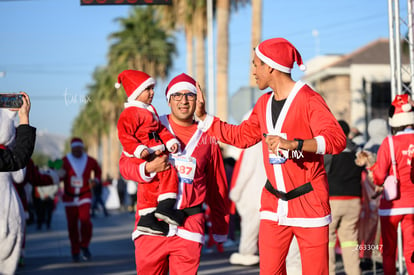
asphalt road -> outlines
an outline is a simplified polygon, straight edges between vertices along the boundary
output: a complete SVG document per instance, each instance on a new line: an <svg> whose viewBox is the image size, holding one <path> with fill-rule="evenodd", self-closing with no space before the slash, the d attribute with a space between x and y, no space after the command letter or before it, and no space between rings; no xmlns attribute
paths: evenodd
<svg viewBox="0 0 414 275"><path fill-rule="evenodd" d="M24 266L18 268L16 275L28 274L33 275L112 275L135 275L134 248L131 238L131 233L134 223L134 214L111 209L109 217L105 217L99 212L92 220L94 225L92 241L90 247L92 255L92 260L88 262L73 263L71 257L64 210L62 205L58 204L53 216L51 229L36 230L36 225L27 226ZM241 275L246 274L259 275L259 265L250 267L231 265L228 260L231 254L237 250L237 245L225 246L224 252L220 253L213 249L203 249L198 275L218 274L223 275ZM342 264L339 256L337 267L337 275L344 275ZM362 272L364 275L383 274L381 269ZM288 274L292 275L301 275L299 274Z"/></svg>
<svg viewBox="0 0 414 275"><path fill-rule="evenodd" d="M51 228L38 230L34 224L27 227L27 231L25 253L24 266L18 268L16 275L30 274L31 275L88 275L97 274L102 275L106 274L129 275L135 274L134 249L133 243L131 239L131 233L134 223L134 215L127 212L123 212L116 210L112 210L109 217L104 217L101 213L97 213L96 217L92 219L94 225L93 234L93 238L90 247L92 255L92 260L88 262L73 263L70 254L70 246L67 233L65 214L62 206L59 204L53 215ZM214 250L210 251L204 249L198 274L202 275L213 274L259 274L259 266L252 267L234 266L229 264L228 260L231 253L238 248L234 245L226 248L224 252L220 253Z"/></svg>

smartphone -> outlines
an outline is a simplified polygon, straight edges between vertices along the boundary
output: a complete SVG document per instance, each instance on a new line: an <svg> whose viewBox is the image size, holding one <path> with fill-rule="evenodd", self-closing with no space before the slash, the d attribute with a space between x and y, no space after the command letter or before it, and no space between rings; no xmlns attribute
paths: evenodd
<svg viewBox="0 0 414 275"><path fill-rule="evenodd" d="M19 108L22 106L23 102L22 97L24 96L21 94L4 93L0 93L0 108Z"/></svg>

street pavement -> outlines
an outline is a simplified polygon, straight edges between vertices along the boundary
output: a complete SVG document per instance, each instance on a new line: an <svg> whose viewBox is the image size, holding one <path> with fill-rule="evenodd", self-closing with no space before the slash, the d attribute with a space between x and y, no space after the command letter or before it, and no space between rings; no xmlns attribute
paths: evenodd
<svg viewBox="0 0 414 275"><path fill-rule="evenodd" d="M92 254L92 260L88 262L83 261L76 263L72 262L64 209L60 202L57 207L53 214L51 228L47 230L44 226L41 230L36 229L36 224L29 225L27 229L24 266L18 268L16 275L22 275L26 274L35 275L92 275L96 274L103 275L105 274L130 275L136 274L134 258L134 247L131 238L131 234L134 224L134 215L130 213L111 209L109 217L104 217L101 212L97 212L96 216L92 218L93 226L93 237L90 246L90 250ZM203 251L198 275L217 274L259 274L259 266L249 267L230 265L228 261L231 253L238 248L234 245L226 248L224 252L220 253L214 250L208 252L204 248Z"/></svg>
<svg viewBox="0 0 414 275"><path fill-rule="evenodd" d="M134 215L126 211L110 210L110 216L106 217L100 212L92 219L93 225L93 236L90 248L92 255L92 260L87 262L83 261L76 263L72 262L64 209L60 202L53 214L51 229L44 228L37 230L35 223L27 227L24 266L18 268L16 275L90 275L135 275L134 248L130 235L134 225ZM198 275L242 275L246 274L255 275L259 274L259 265L248 267L231 265L228 260L231 254L237 250L236 244L224 247L224 252L220 253L213 249L203 249ZM341 259L337 263L337 275L344 275ZM362 272L364 275L383 274L381 269ZM299 274L288 274L292 275L301 275Z"/></svg>

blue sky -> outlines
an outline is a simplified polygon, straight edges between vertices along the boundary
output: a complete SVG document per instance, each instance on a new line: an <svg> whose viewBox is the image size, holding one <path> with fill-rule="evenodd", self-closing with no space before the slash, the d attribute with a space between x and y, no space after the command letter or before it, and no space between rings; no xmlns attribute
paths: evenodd
<svg viewBox="0 0 414 275"><path fill-rule="evenodd" d="M31 124L40 130L69 136L72 123L78 112L88 100L96 100L87 96L87 85L92 83L91 75L95 68L106 64L109 45L108 34L119 30L119 25L113 20L118 17L126 17L131 6L80 6L80 0L31 0L24 1L0 0L0 71L7 73L0 80L0 93L26 91L32 97ZM262 38L284 37L291 41L300 51L305 62L318 54L347 54L377 39L388 37L388 13L387 0L290 0L263 0ZM230 32L229 95L233 94L239 87L248 85L251 48L250 41L250 26L251 10L247 5L231 15ZM186 71L184 36L178 33L177 38L179 54L174 61L174 68L169 80L176 74ZM169 111L163 95L167 83L159 83L156 88L157 96L153 102L160 115ZM401 3L401 15L406 14L406 7ZM312 34L315 29L318 33L318 39ZM300 73L294 72L294 76L300 77Z"/></svg>

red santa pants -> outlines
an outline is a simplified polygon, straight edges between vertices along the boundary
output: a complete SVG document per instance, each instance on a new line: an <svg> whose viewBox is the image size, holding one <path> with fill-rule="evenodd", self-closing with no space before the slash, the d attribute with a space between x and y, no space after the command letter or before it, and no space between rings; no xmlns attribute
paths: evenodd
<svg viewBox="0 0 414 275"><path fill-rule="evenodd" d="M80 247L88 247L92 236L92 223L90 219L90 203L85 203L78 206L67 206L65 207L69 237L71 245L71 253L76 254L80 253ZM80 228L78 227L80 222Z"/></svg>
<svg viewBox="0 0 414 275"><path fill-rule="evenodd" d="M286 259L293 236L296 236L301 256L302 266L302 274L305 275L329 275L329 267L328 260L329 256L328 249L328 226L309 228L286 226L280 226L277 222L266 220L261 220L259 234L260 273L262 275L286 275Z"/></svg>
<svg viewBox="0 0 414 275"><path fill-rule="evenodd" d="M175 198L178 191L178 176L176 171L174 167L172 167L166 171L158 172L151 182L146 183L142 182L138 185L137 198L137 209L140 210L148 208L153 208L158 205L158 201L163 199L170 198ZM143 161L133 158L133 160L137 160L137 164Z"/></svg>
<svg viewBox="0 0 414 275"><path fill-rule="evenodd" d="M192 275L196 274L199 266L202 244L197 242L186 240L176 236L171 237L155 236L143 235L134 240L135 248L135 252L136 270L138 275L144 275L148 274L157 275L164 275L168 274L173 275Z"/></svg>
<svg viewBox="0 0 414 275"><path fill-rule="evenodd" d="M414 274L414 264L411 260L412 255L414 252L414 214L405 214L407 215L385 216L380 216L381 226L381 232L383 243L383 266L384 274L396 274L396 270L397 232L399 222L401 222L401 226L403 246L403 253L408 274Z"/></svg>

